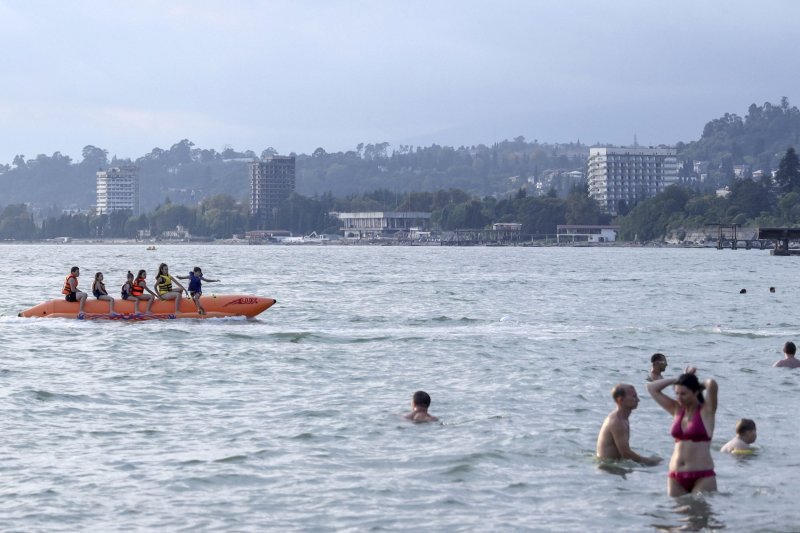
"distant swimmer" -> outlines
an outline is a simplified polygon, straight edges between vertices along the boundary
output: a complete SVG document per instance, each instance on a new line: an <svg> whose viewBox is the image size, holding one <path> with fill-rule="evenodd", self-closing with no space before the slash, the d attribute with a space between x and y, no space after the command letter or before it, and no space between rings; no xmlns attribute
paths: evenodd
<svg viewBox="0 0 800 533"><path fill-rule="evenodd" d="M656 402L674 418L670 433L675 440L674 450L669 464L668 485L668 495L675 497L690 493L716 491L717 487L713 461L710 451L711 440L713 435L717 405L718 386L715 380L709 378L702 385L696 376L694 367L687 367L685 373L676 378L668 378L646 384L648 391ZM662 391L670 385L674 385L675 399L666 396ZM707 391L707 397L703 398L703 390Z"/></svg>
<svg viewBox="0 0 800 533"><path fill-rule="evenodd" d="M755 441L757 437L756 425L754 421L750 419L743 418L738 421L736 427L736 436L722 447L720 451L723 453L742 454L748 454L753 453L753 447L751 446Z"/></svg>
<svg viewBox="0 0 800 533"><path fill-rule="evenodd" d="M416 423L433 422L438 421L438 418L428 413L431 401L430 395L424 391L418 391L413 394L411 406L413 410L404 417Z"/></svg>
<svg viewBox="0 0 800 533"><path fill-rule="evenodd" d="M747 292L745 288L742 288L739 292L739 294L746 294L746 292Z"/></svg>
<svg viewBox="0 0 800 533"><path fill-rule="evenodd" d="M775 287L770 287L769 290L770 293L775 293L776 291Z"/></svg>
<svg viewBox="0 0 800 533"><path fill-rule="evenodd" d="M619 383L612 388L611 395L616 404L616 408L606 418L599 432L596 445L596 456L601 459L629 459L647 466L653 466L662 462L660 457L645 457L638 454L631 449L629 444L630 434L629 418L632 411L637 408L640 401L633 385Z"/></svg>
<svg viewBox="0 0 800 533"><path fill-rule="evenodd" d="M777 367L796 368L800 367L800 360L796 360L796 345L790 341L785 343L783 348L784 358L774 363L772 367Z"/></svg>
<svg viewBox="0 0 800 533"><path fill-rule="evenodd" d="M87 297L87 294L77 289L78 285L78 278L80 275L80 270L78 266L73 266L68 277L65 280L62 292L65 296L65 300L68 302L79 302L79 317L83 315L85 302Z"/></svg>
<svg viewBox="0 0 800 533"><path fill-rule="evenodd" d="M662 372L664 372L668 366L667 359L665 355L661 353L654 353L651 357L651 369L647 377L647 381L655 381L663 379Z"/></svg>

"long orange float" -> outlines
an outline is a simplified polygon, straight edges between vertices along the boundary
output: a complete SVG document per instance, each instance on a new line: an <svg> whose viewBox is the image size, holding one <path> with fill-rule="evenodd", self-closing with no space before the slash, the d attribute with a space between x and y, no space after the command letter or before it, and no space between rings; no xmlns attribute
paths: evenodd
<svg viewBox="0 0 800 533"><path fill-rule="evenodd" d="M83 316L79 316L79 303L58 299L47 301L19 313L19 317L65 318L91 320L156 320L194 318L216 318L237 316L254 317L276 304L276 299L247 295L221 295L217 296L201 296L201 303L207 314L198 314L193 302L185 298L181 300L180 313L175 314L175 302L154 300L150 314L144 313L147 303L143 301L139 302L140 313L134 313L133 301L129 300L115 299L115 314L109 314L109 302L97 300L90 296L85 303Z"/></svg>

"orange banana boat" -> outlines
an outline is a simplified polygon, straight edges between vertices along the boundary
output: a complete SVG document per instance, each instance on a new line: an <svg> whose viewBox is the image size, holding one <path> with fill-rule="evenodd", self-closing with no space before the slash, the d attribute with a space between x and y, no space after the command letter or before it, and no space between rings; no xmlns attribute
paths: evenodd
<svg viewBox="0 0 800 533"><path fill-rule="evenodd" d="M133 301L129 300L115 299L115 314L109 314L109 302L97 300L90 296L85 303L83 314L79 316L79 303L57 299L44 302L19 313L19 317L65 318L92 320L155 320L193 318L215 318L241 316L252 318L276 304L276 299L247 295L221 295L217 296L201 296L201 303L207 314L199 314L191 300L182 299L179 313L175 314L175 301L153 301L150 315L145 313L147 302L139 301L140 313L134 313Z"/></svg>

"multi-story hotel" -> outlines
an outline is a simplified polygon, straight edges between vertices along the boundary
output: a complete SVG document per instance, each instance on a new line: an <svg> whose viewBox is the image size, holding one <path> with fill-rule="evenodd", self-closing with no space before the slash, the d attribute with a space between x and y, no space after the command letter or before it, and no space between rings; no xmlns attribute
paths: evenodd
<svg viewBox="0 0 800 533"><path fill-rule="evenodd" d="M290 156L272 156L249 164L249 168L251 191L251 214L260 219L260 223L268 225L272 218L274 211L295 189L295 158Z"/></svg>
<svg viewBox="0 0 800 533"><path fill-rule="evenodd" d="M98 215L110 214L116 211L128 211L135 215L139 215L139 189L138 168L134 166L124 166L120 167L112 167L104 171L96 172L96 211Z"/></svg>
<svg viewBox="0 0 800 533"><path fill-rule="evenodd" d="M669 186L677 182L678 163L675 150L667 148L591 148L588 163L588 181L589 195L597 201L602 210L614 215L618 214L619 203L624 201L626 205L632 206L641 201L655 196Z"/></svg>

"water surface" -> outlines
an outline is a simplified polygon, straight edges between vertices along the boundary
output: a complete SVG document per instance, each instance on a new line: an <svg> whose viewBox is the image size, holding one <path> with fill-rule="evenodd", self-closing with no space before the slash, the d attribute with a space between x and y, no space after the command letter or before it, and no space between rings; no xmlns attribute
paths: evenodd
<svg viewBox="0 0 800 533"><path fill-rule="evenodd" d="M609 248L519 248L201 246L89 245L0 245L3 299L0 303L0 403L3 413L0 521L8 530L291 530L378 529L575 531L721 527L733 530L793 531L799 522L796 473L800 372L771 368L785 340L798 340L798 257L780 258L758 251ZM593 457L596 432L613 405L609 391L616 382L633 382L643 400L631 419L633 449L668 459L672 446L669 417L648 396L643 386L651 353L666 352L671 376L690 363L721 384L714 449L732 437L738 417L756 419L761 453L742 459L714 453L720 493L705 499L678 501L666 497L666 465L647 468L628 463L613 471L599 468ZM126 271L145 267L152 274L163 260L179 275L196 265L223 283L206 285L205 293L240 293L274 297L279 303L256 320L222 319L132 323L17 318L19 310L56 296L71 265L82 267L81 287L88 288L95 270L104 271L108 288L117 292ZM411 425L400 418L416 389L428 390L441 425Z"/></svg>

